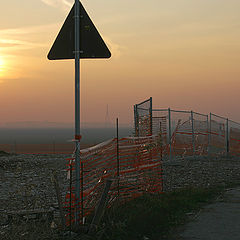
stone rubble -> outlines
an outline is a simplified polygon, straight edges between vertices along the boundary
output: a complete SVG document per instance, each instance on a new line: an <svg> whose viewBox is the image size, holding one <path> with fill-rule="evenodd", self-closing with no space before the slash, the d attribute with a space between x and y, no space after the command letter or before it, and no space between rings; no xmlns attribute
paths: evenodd
<svg viewBox="0 0 240 240"><path fill-rule="evenodd" d="M23 209L48 208L57 204L56 193L52 182L51 181L52 171L56 171L59 180L59 184L63 193L66 188L68 183L66 177L66 161L67 155L48 155L20 154L16 155L0 156L0 199L1 205L0 210L14 210ZM196 158L192 157L187 157L184 159L169 161L164 161L163 166L163 183L164 191L169 191L188 186L200 186L207 187L215 185L223 185L230 182L240 182L240 161L239 157L202 157L196 156Z"/></svg>
<svg viewBox="0 0 240 240"><path fill-rule="evenodd" d="M6 226L1 226L3 220L5 222L4 211L39 209L47 209L57 206L57 201L55 189L51 180L52 172L56 170L63 199L68 185L66 174L66 158L70 156L58 154L53 155L47 154L43 155L27 154L8 155L0 155L0 233L5 231ZM229 183L240 183L240 157L226 157L222 156L214 157L189 157L172 161L164 161L163 166L163 191L171 191L175 189L190 186L197 186L208 187L218 185L225 185ZM56 211L56 217L60 214Z"/></svg>
<svg viewBox="0 0 240 240"><path fill-rule="evenodd" d="M196 186L203 187L210 187L218 185L225 186L230 183L234 183L235 184L240 183L240 157L213 156L214 157L200 156L194 157L186 157L185 159L181 159L172 161L165 161L163 164L163 185L164 191L171 191L178 188L182 188L191 186L196 187Z"/></svg>

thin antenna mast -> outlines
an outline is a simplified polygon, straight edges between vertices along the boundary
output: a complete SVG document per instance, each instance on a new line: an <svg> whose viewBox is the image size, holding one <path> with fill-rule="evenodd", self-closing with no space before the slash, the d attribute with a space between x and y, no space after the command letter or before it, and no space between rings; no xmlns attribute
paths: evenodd
<svg viewBox="0 0 240 240"><path fill-rule="evenodd" d="M109 108L107 103L106 113L105 120L105 127L109 127L110 125L109 111Z"/></svg>

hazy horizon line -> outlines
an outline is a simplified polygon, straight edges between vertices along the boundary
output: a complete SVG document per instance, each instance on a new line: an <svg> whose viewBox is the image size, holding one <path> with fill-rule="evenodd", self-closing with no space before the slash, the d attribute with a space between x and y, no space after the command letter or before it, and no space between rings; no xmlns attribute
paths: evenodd
<svg viewBox="0 0 240 240"><path fill-rule="evenodd" d="M0 123L0 128L74 128L75 125L74 122L62 122L42 121L16 121L14 122L10 122ZM82 122L81 125L81 127L86 128L112 128L116 127L116 124L111 122ZM131 124L127 123L121 123L120 122L119 127L131 127Z"/></svg>

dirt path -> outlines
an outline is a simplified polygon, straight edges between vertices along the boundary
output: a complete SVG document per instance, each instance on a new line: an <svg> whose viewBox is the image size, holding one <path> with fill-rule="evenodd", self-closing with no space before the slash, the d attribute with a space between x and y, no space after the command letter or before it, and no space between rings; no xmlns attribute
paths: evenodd
<svg viewBox="0 0 240 240"><path fill-rule="evenodd" d="M217 200L216 202L206 206L202 210L195 218L184 226L183 230L176 239L181 240L240 240L240 187L234 189L230 189L225 192L222 197Z"/></svg>

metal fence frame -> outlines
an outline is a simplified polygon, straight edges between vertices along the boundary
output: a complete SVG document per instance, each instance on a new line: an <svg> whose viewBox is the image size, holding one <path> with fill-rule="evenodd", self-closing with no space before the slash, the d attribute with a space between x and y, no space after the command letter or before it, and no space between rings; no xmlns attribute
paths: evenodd
<svg viewBox="0 0 240 240"><path fill-rule="evenodd" d="M233 140L235 145L239 144L240 149L240 136L236 139L232 138L230 135L233 128L229 127L229 124L233 123L237 126L239 126L239 133L240 131L240 123L232 121L227 118L211 113L208 115L192 111L174 110L169 108L167 109L158 109L152 108L152 97L140 103L134 105L134 116L135 132L135 136L139 136L139 130L140 126L138 110L140 106L148 101L150 101L149 115L150 119L150 125L148 131L151 134L160 134L153 127L153 119L156 119L155 113L164 113L167 121L166 128L167 126L167 133L166 131L167 139L168 155L168 159L173 160L173 136L175 137L178 132L173 127L174 123L174 119L172 117L173 113L189 114L189 123L191 123L191 131L187 134L191 134L192 156L199 155L197 151L196 146L200 144L196 142L196 138L200 135L206 138L206 142L203 144L202 149L205 155L222 154L234 154L231 150L231 143L233 146ZM224 149L217 151L213 151L214 137L217 135L224 138ZM196 116L204 118L205 120L201 122L205 125L204 129L200 129L200 131L196 131L196 127L195 124L197 123ZM223 125L224 129L223 128L224 133L222 134L213 132L213 124L219 124L219 126ZM221 123L213 120L214 117L220 119L225 123ZM240 150L237 149L235 154L240 154Z"/></svg>
<svg viewBox="0 0 240 240"><path fill-rule="evenodd" d="M141 128L143 128L144 127L140 120L141 117L145 117L149 118L149 124L148 133L145 135L152 135L152 97L150 97L150 98L138 104L135 104L134 107L134 114L135 132L135 137L140 137L142 134ZM146 115L141 116L140 117L139 110L143 110L146 111ZM147 108L141 108L141 105L148 103L149 101L149 107Z"/></svg>

